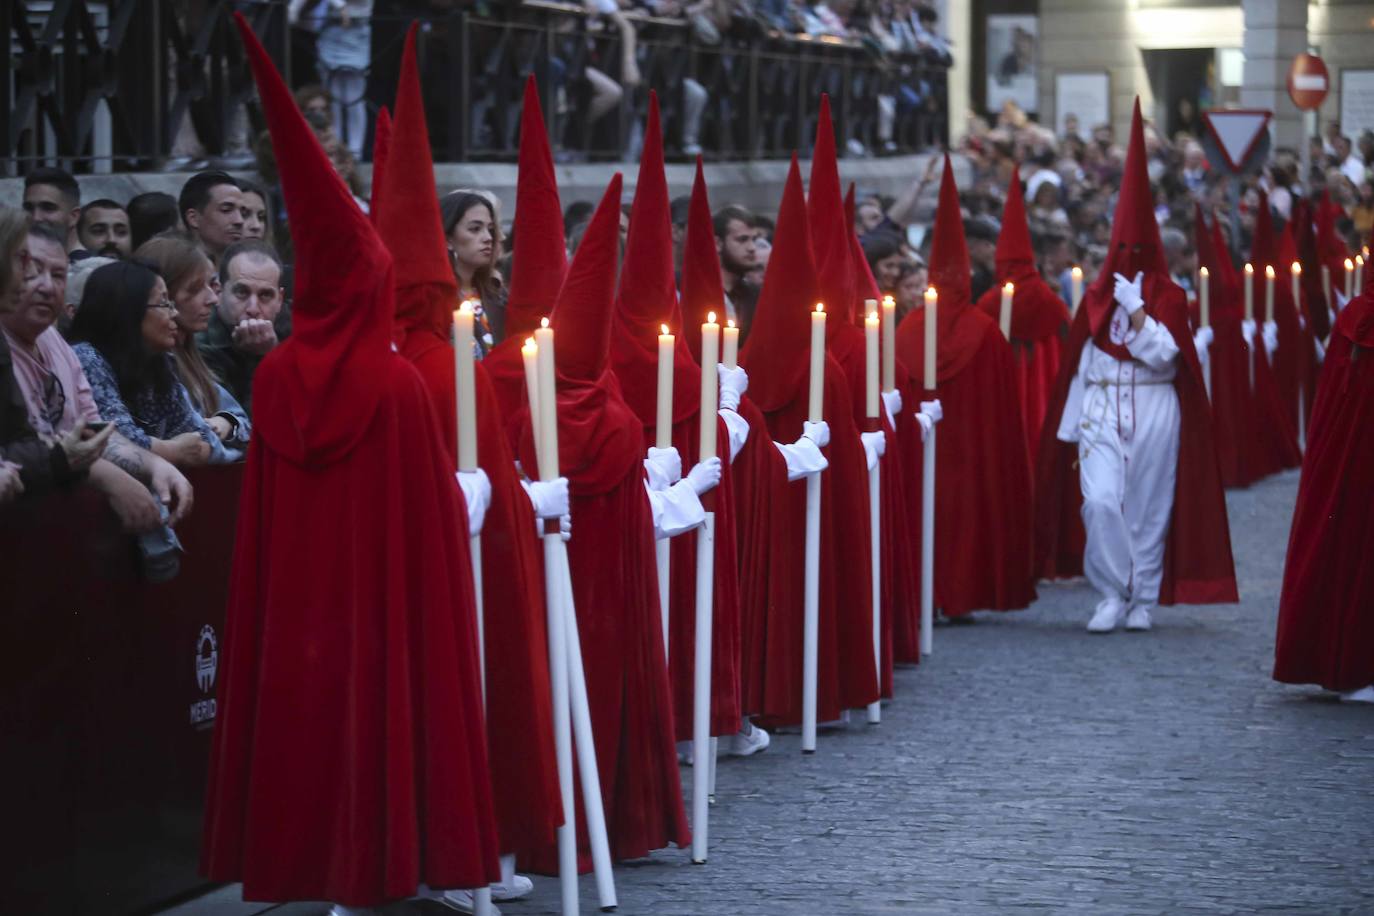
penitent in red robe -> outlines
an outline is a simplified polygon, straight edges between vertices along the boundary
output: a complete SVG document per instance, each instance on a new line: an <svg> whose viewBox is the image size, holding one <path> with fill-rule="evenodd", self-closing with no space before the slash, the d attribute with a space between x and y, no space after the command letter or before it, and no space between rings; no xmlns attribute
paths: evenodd
<svg viewBox="0 0 1374 916"><path fill-rule="evenodd" d="M1374 292L1367 291L1342 310L1334 327L1314 407L1290 537L1279 613L1273 678L1286 683L1315 683L1333 691L1351 691L1374 684L1374 564L1370 563L1370 545L1374 543L1374 515L1369 510L1368 494L1374 493L1374 353Z"/></svg>
<svg viewBox="0 0 1374 916"><path fill-rule="evenodd" d="M1011 349L995 323L969 301L969 268L953 172L946 160L931 256L932 283L938 291L936 391L922 391L923 400L940 399L945 419L937 427L935 538L935 602L947 616L962 616L979 609L1006 610L1025 608L1035 597L1032 557L1032 483L1016 389L1016 372ZM897 331L896 352L916 379L924 379L925 307L905 317ZM911 518L921 519L921 490L909 493Z"/></svg>
<svg viewBox="0 0 1374 916"><path fill-rule="evenodd" d="M436 888L475 887L500 878L482 718L466 509L445 455L428 393L413 366L390 349L393 287L391 259L342 184L247 23L237 18L266 110L298 246L295 332L261 362L254 385L254 432L244 476L224 640L220 700L207 789L201 868L214 881L242 881L245 900L329 900L353 906L373 906L415 894L419 881Z"/></svg>

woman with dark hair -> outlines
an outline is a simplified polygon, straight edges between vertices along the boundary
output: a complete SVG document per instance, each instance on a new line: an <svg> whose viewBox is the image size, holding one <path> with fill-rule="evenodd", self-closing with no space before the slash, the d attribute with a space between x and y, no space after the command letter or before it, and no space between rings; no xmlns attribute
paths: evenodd
<svg viewBox="0 0 1374 916"><path fill-rule="evenodd" d="M899 324L903 318L921 305L924 292L928 285L928 268L919 255L912 259L903 259L899 264L892 293L896 302L896 319Z"/></svg>
<svg viewBox="0 0 1374 916"><path fill-rule="evenodd" d="M899 270L902 262L901 239L893 233L877 230L866 235L861 239L861 246L870 268L881 291L888 294L895 289Z"/></svg>
<svg viewBox="0 0 1374 916"><path fill-rule="evenodd" d="M439 200L443 224L461 300L477 300L481 305L474 309L478 323L477 344L483 356L503 338L507 292L495 265L501 256L502 238L495 206L486 192L459 188Z"/></svg>
<svg viewBox="0 0 1374 916"><path fill-rule="evenodd" d="M210 463L217 464L242 460L251 433L251 424L245 410L229 391L215 378L196 343L196 335L206 329L219 296L212 281L215 268L201 249L186 237L165 235L147 242L134 253L135 261L153 268L166 283L169 297L176 307L177 343L172 352L174 370L186 391L191 405L216 434Z"/></svg>
<svg viewBox="0 0 1374 916"><path fill-rule="evenodd" d="M241 195L240 211L243 218L243 237L263 240L269 244L273 244L273 224L270 195L262 185L247 179L239 179Z"/></svg>
<svg viewBox="0 0 1374 916"><path fill-rule="evenodd" d="M203 465L209 462L217 435L191 405L189 394L175 373L171 354L177 343L176 306L168 299L166 283L151 268L131 262L119 262L97 269L89 278L69 336L92 391L100 416L114 423L120 435L181 468Z"/></svg>

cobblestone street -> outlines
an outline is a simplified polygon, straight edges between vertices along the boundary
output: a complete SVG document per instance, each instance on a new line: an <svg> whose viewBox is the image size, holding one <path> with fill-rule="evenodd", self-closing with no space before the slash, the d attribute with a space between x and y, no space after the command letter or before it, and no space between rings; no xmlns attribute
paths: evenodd
<svg viewBox="0 0 1374 916"><path fill-rule="evenodd" d="M898 672L897 696L877 728L856 722L843 731L822 733L816 756L802 757L796 736L777 736L770 751L753 759L721 761L709 866L692 866L685 851L672 850L616 870L622 914L968 913L1032 909L1094 912L1374 912L1374 707L1341 705L1319 690L1279 686L1269 679L1281 570L1297 479L1295 471L1227 496L1243 602L1236 607L1160 609L1153 633L1091 636L1082 629L1093 601L1086 584L1046 587L1031 611L979 617L975 624L940 627L929 663ZM556 913L557 881L540 878L533 898L501 907L508 916ZM582 880L584 912L596 912L593 881ZM395 912L439 914L440 908L393 906ZM273 912L312 915L322 910L298 905Z"/></svg>

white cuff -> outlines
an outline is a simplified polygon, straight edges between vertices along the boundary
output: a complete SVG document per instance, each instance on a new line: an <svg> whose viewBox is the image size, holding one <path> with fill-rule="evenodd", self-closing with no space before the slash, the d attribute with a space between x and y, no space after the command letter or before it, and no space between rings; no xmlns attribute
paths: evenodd
<svg viewBox="0 0 1374 916"><path fill-rule="evenodd" d="M699 498L688 481L683 480L661 491L646 490L649 496L655 529L655 538L659 540L676 536L698 527L705 520L705 513Z"/></svg>
<svg viewBox="0 0 1374 916"><path fill-rule="evenodd" d="M481 533L486 513L491 501L491 487L488 477L480 467L472 471L460 471L456 473L456 478L462 491L468 512L469 534L475 536Z"/></svg>
<svg viewBox="0 0 1374 916"><path fill-rule="evenodd" d="M774 445L785 458L789 483L798 480L812 473L820 472L828 467L828 462L815 441L804 436L795 443L789 445L774 441Z"/></svg>
<svg viewBox="0 0 1374 916"><path fill-rule="evenodd" d="M730 461L733 462L748 441L750 430L748 422L734 410L722 408L718 413L726 424L730 446Z"/></svg>

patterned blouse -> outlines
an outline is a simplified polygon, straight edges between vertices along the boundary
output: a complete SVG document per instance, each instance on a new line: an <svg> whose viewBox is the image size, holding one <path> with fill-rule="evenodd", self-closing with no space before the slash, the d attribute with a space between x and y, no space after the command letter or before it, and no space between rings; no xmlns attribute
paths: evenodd
<svg viewBox="0 0 1374 916"><path fill-rule="evenodd" d="M119 433L134 443L146 449L151 449L153 438L166 440L187 432L197 432L213 449L219 439L206 421L191 407L191 400L170 366L171 356L165 356L173 382L169 389L161 395L151 388L141 391L130 405L124 402L113 369L103 355L90 342L80 342L73 346L90 386L102 419L114 423Z"/></svg>

